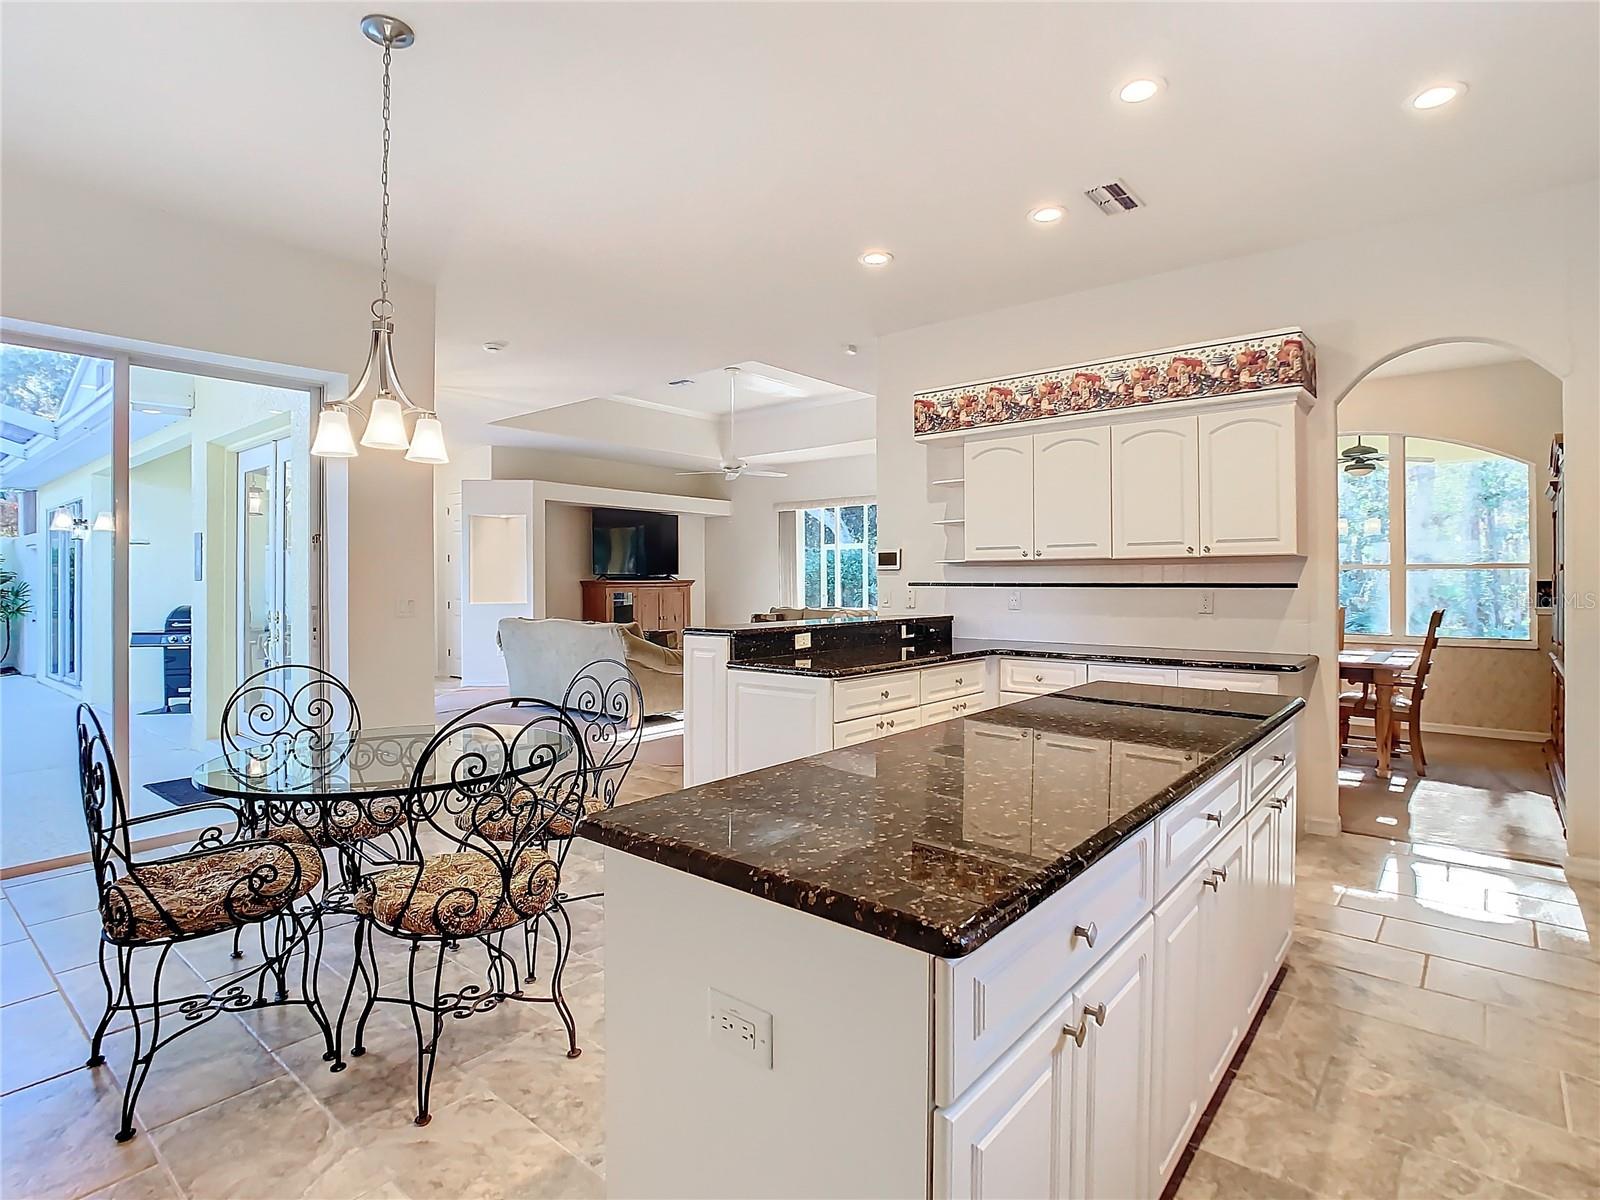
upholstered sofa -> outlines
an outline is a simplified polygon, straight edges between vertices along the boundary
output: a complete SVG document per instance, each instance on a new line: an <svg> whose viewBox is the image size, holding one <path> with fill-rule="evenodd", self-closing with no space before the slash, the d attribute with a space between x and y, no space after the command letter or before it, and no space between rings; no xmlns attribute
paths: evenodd
<svg viewBox="0 0 1600 1200"><path fill-rule="evenodd" d="M677 712L683 709L683 652L662 647L644 638L637 623L623 625L556 619L504 618L499 622L498 641L506 663L510 691L513 696L529 696L560 702L571 680L585 665L599 659L624 660L643 691L646 716Z"/></svg>

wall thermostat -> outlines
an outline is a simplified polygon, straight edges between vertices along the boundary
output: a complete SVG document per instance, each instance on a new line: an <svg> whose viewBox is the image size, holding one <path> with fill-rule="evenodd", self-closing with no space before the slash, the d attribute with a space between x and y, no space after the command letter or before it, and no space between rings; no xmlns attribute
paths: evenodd
<svg viewBox="0 0 1600 1200"><path fill-rule="evenodd" d="M881 549L877 550L877 566L879 571L896 571L901 569L901 551L897 549L890 550Z"/></svg>

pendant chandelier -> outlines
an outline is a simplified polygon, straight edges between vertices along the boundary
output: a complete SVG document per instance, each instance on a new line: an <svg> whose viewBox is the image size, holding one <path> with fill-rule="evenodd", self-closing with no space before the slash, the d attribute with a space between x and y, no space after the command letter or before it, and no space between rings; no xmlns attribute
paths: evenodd
<svg viewBox="0 0 1600 1200"><path fill-rule="evenodd" d="M416 35L404 21L386 15L368 15L361 20L362 34L383 49L382 100L382 146L379 298L372 303L371 339L365 369L346 399L322 404L311 453L320 457L349 458L359 454L350 423L351 412L363 417L366 423L359 445L375 449L406 450L406 460L427 464L448 463L441 425L435 412L411 402L400 382L392 354L393 305L388 296L389 173L391 94L390 70L393 51L413 45ZM415 413L414 427L408 436L405 417ZM370 388L374 392L368 409L361 405Z"/></svg>

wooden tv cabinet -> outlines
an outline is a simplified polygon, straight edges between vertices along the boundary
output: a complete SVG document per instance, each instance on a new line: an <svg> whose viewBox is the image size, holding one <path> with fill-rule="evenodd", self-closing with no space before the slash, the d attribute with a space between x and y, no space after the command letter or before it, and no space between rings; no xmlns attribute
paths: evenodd
<svg viewBox="0 0 1600 1200"><path fill-rule="evenodd" d="M595 580L580 580L582 592L582 615L584 620L611 623L637 622L646 634L663 636L652 637L673 648L680 648L683 631L689 621L692 580L675 579L655 580Z"/></svg>

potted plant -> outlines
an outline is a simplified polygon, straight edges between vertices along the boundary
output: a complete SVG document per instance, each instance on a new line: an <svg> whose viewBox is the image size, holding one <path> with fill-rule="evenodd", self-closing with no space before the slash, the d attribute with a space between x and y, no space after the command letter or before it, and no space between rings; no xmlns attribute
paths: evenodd
<svg viewBox="0 0 1600 1200"><path fill-rule="evenodd" d="M31 611L28 583L0 562L0 675L17 674L17 668L5 664L10 655L11 647L11 626L13 621L28 616Z"/></svg>

